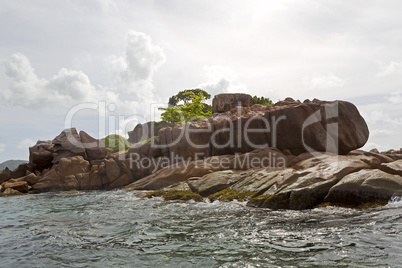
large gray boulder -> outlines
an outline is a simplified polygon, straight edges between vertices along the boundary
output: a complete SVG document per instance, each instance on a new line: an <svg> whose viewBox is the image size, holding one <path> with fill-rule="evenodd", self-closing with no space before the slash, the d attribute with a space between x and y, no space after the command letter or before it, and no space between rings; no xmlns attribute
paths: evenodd
<svg viewBox="0 0 402 268"><path fill-rule="evenodd" d="M231 94L233 93L225 93L223 94L219 94L214 96L212 103L212 112L215 113L221 113L229 111L237 106L248 107L252 106L252 99L251 95L247 94L239 93Z"/></svg>

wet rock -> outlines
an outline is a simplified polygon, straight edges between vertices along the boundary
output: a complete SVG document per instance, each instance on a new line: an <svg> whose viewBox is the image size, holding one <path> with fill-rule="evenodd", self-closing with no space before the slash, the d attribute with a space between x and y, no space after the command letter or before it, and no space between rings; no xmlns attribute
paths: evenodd
<svg viewBox="0 0 402 268"><path fill-rule="evenodd" d="M122 187L127 185L131 183L132 181L129 176L128 174L124 174L118 178L111 183L108 187L110 189L112 189Z"/></svg>
<svg viewBox="0 0 402 268"><path fill-rule="evenodd" d="M330 189L325 201L336 205L357 207L366 203L379 204L383 205L387 203L393 195L402 195L402 177L398 175L393 175L380 170L361 170L361 171L350 174L346 176Z"/></svg>
<svg viewBox="0 0 402 268"><path fill-rule="evenodd" d="M6 196L21 195L22 193L18 191L11 188L9 188L5 189L1 194L0 192L0 196Z"/></svg>
<svg viewBox="0 0 402 268"><path fill-rule="evenodd" d="M198 193L202 196L206 197L212 194L228 188L232 185L237 182L243 178L242 172L230 170L225 171L220 171L205 175L201 178L196 178L187 180L186 182L191 190Z"/></svg>

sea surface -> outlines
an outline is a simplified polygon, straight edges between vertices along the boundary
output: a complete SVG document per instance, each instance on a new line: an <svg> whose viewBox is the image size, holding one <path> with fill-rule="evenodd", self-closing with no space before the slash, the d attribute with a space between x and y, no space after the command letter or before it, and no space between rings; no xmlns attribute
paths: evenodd
<svg viewBox="0 0 402 268"><path fill-rule="evenodd" d="M231 202L197 203L193 202L165 201L159 198L145 199L140 198L142 192L118 190L106 192L62 192L0 198L0 267L402 267L402 200L395 199L384 207L366 210L358 210L330 207L301 211L276 211L246 207L245 203Z"/></svg>

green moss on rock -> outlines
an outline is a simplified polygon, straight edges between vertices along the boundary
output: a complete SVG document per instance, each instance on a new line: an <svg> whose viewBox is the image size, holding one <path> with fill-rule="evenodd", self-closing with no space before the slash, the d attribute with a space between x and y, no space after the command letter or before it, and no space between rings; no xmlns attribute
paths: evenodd
<svg viewBox="0 0 402 268"><path fill-rule="evenodd" d="M247 206L254 207L261 207L264 202L264 201L269 197L265 195L258 195L258 196L251 198L247 204Z"/></svg>
<svg viewBox="0 0 402 268"><path fill-rule="evenodd" d="M223 190L218 192L210 195L208 197L212 202L217 200L222 201L230 201L237 200L241 202L250 200L256 193L257 192L246 191L248 192L239 192L229 189L225 189Z"/></svg>
<svg viewBox="0 0 402 268"><path fill-rule="evenodd" d="M280 193L268 196L262 195L260 195L250 200L247 205L253 207L265 208L276 209L288 209L289 207L289 202L290 192L283 192L285 193Z"/></svg>
<svg viewBox="0 0 402 268"><path fill-rule="evenodd" d="M272 195L271 195L264 201L263 206L264 208L277 209L288 209L289 207L289 202L290 192L283 192Z"/></svg>

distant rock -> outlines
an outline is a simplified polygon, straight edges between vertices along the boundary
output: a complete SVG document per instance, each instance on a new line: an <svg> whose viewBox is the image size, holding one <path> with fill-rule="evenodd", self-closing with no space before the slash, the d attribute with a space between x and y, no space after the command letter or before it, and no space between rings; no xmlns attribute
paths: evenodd
<svg viewBox="0 0 402 268"><path fill-rule="evenodd" d="M28 163L28 161L24 160L8 160L0 164L0 171L4 170L6 167L11 170L13 170L19 166L19 165L24 163Z"/></svg>

